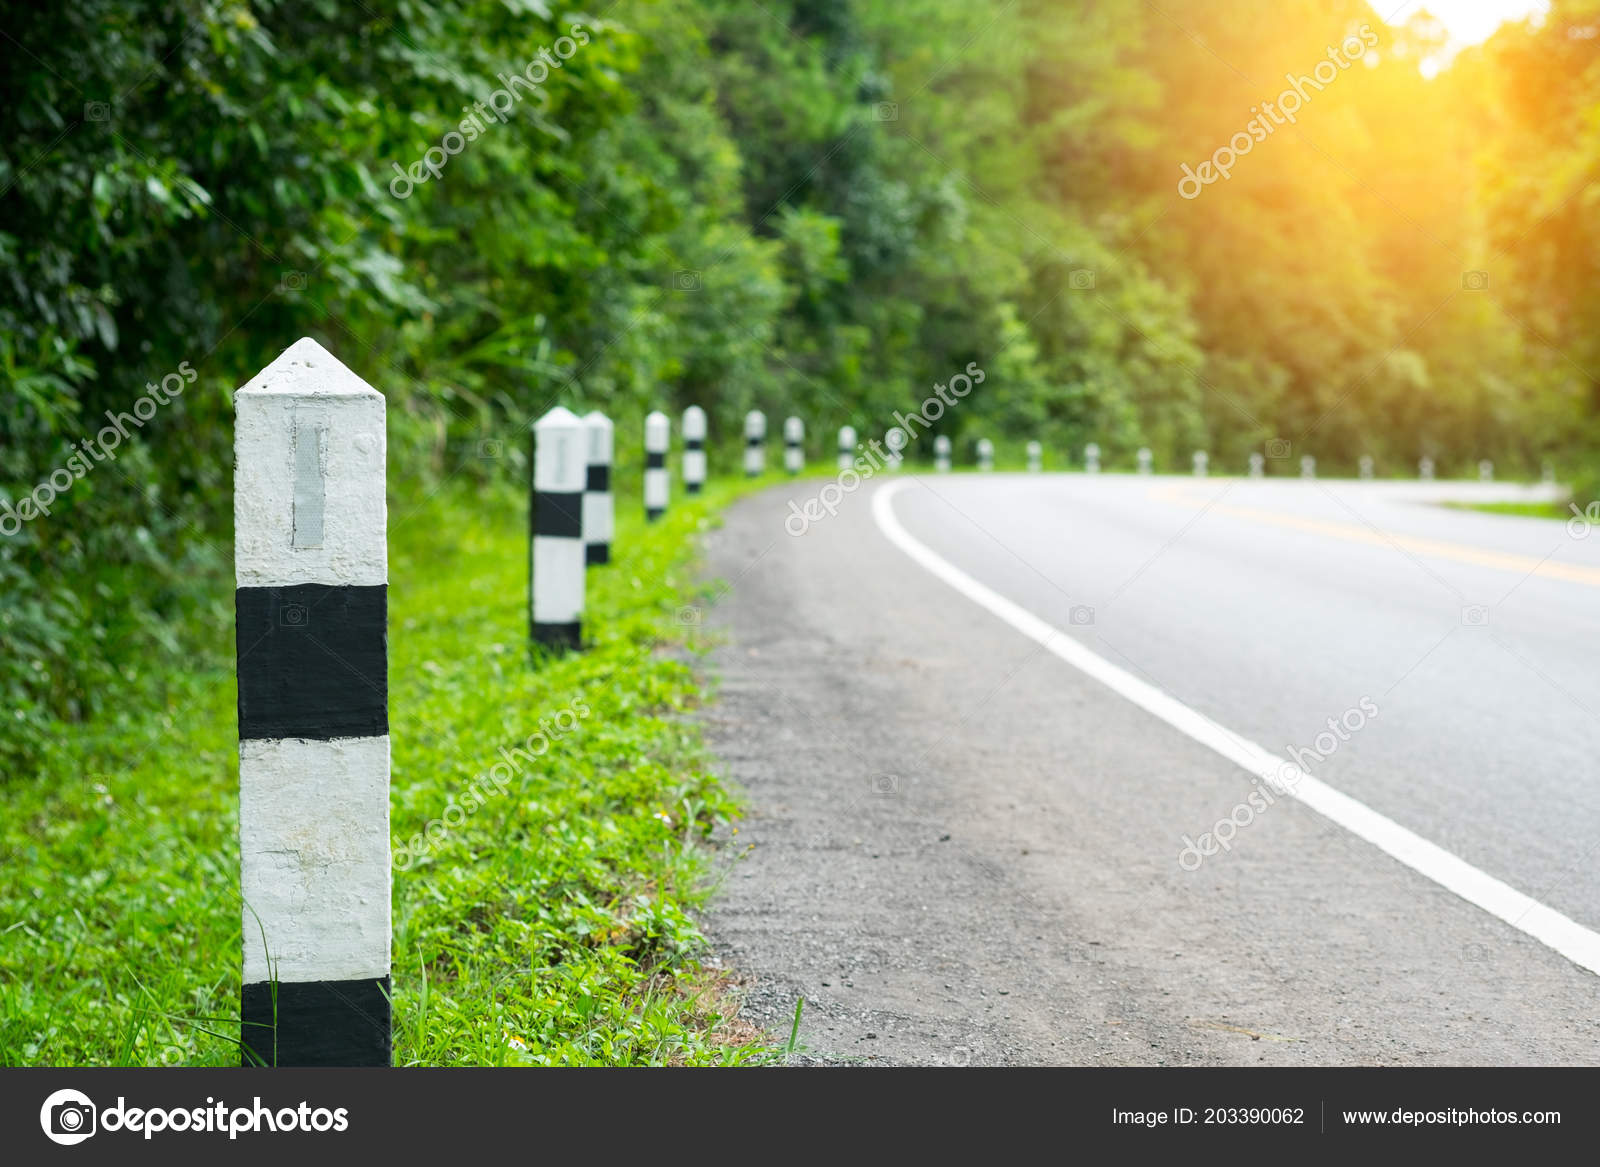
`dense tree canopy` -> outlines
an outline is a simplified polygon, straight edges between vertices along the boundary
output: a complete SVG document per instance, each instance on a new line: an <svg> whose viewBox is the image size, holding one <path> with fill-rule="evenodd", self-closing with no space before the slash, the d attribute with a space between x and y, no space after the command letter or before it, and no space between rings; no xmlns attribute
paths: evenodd
<svg viewBox="0 0 1600 1167"><path fill-rule="evenodd" d="M1443 34L1425 15L1392 29L1362 0L1030 0L1007 6L919 0L631 0L587 8L530 0L351 4L325 0L65 0L0 6L7 64L0 81L0 493L14 507L116 415L181 368L195 378L50 503L50 515L0 530L2 756L22 757L30 727L81 715L183 642L183 620L225 617L232 390L299 335L313 334L389 397L397 474L517 474L526 422L554 402L613 412L625 448L647 408L705 404L725 441L751 405L810 418L813 439L846 420L874 434L971 363L984 384L939 423L956 440L1040 438L1066 452L1094 439L1117 465L1145 444L1169 467L1203 446L1226 468L1274 437L1338 470L1371 453L1384 473L1405 473L1424 452L1456 472L1484 457L1524 474L1550 459L1582 483L1600 437L1600 330L1590 326L1600 230L1588 222L1600 193L1600 0L1555 0L1542 23L1507 27L1430 78ZM504 440L505 458L482 458L483 438Z"/></svg>

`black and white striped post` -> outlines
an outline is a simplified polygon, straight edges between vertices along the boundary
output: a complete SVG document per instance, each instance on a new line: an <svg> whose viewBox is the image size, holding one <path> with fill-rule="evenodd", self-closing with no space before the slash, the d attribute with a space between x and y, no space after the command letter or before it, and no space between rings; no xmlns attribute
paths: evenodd
<svg viewBox="0 0 1600 1167"><path fill-rule="evenodd" d="M845 425L838 430L837 468L840 472L853 468L857 441L857 433L853 426Z"/></svg>
<svg viewBox="0 0 1600 1167"><path fill-rule="evenodd" d="M1038 473L1042 471L1042 444L1037 441L1029 441L1025 448L1027 470L1031 473Z"/></svg>
<svg viewBox="0 0 1600 1167"><path fill-rule="evenodd" d="M994 448L992 441L986 438L977 440L976 451L978 470L986 472L993 470Z"/></svg>
<svg viewBox="0 0 1600 1167"><path fill-rule="evenodd" d="M1358 461L1358 475L1361 480L1372 480L1374 476L1374 472L1375 462L1371 455L1362 455Z"/></svg>
<svg viewBox="0 0 1600 1167"><path fill-rule="evenodd" d="M945 435L937 435L933 442L935 472L940 473L948 473L951 469L951 458L952 446L950 438Z"/></svg>
<svg viewBox="0 0 1600 1167"><path fill-rule="evenodd" d="M586 481L582 504L582 527L586 564L607 564L610 559L610 548L614 533L614 501L610 483L614 446L614 424L600 411L592 411L583 417L586 441Z"/></svg>
<svg viewBox="0 0 1600 1167"><path fill-rule="evenodd" d="M1431 457L1424 456L1419 461L1418 467L1419 479L1426 481L1430 481L1434 479L1435 475L1435 463Z"/></svg>
<svg viewBox="0 0 1600 1167"><path fill-rule="evenodd" d="M1100 464L1101 450L1097 443L1090 443L1086 445L1084 454L1085 460L1085 472L1091 474L1098 474L1101 468Z"/></svg>
<svg viewBox="0 0 1600 1167"><path fill-rule="evenodd" d="M905 429L897 426L887 430L884 435L883 442L886 452L884 460L886 468L891 472L899 472L904 462L904 450L910 439Z"/></svg>
<svg viewBox="0 0 1600 1167"><path fill-rule="evenodd" d="M790 475L798 475L804 469L804 453L803 449L804 433L804 422L797 416L790 416L784 422L785 454L785 468Z"/></svg>
<svg viewBox="0 0 1600 1167"><path fill-rule="evenodd" d="M667 457L670 440L670 420L664 412L657 410L648 414L645 420L644 443L646 462L643 478L644 507L647 520L653 522L659 519L667 508L669 496L669 472L667 466Z"/></svg>
<svg viewBox="0 0 1600 1167"><path fill-rule="evenodd" d="M1310 455L1303 455L1300 460L1300 477L1303 479L1314 479L1316 476L1316 459Z"/></svg>
<svg viewBox="0 0 1600 1167"><path fill-rule="evenodd" d="M766 420L764 414L758 410L752 410L747 413L744 426L745 442L744 466L746 477L758 477L765 472L765 452Z"/></svg>
<svg viewBox="0 0 1600 1167"><path fill-rule="evenodd" d="M705 443L707 435L707 423L705 411L698 406L690 406L684 410L681 423L684 452L682 458L682 474L686 495L696 495L701 493L706 477L706 460Z"/></svg>
<svg viewBox="0 0 1600 1167"><path fill-rule="evenodd" d="M1265 456L1259 452L1253 452L1249 455L1248 470L1248 477L1258 479L1264 477Z"/></svg>
<svg viewBox="0 0 1600 1167"><path fill-rule="evenodd" d="M234 478L243 976L241 999L241 1059L246 1066L388 1066L391 1060L390 959L391 911L389 804L390 750L387 699L387 586L384 397L308 337L296 343L237 392Z"/></svg>
<svg viewBox="0 0 1600 1167"><path fill-rule="evenodd" d="M1481 482L1492 482L1494 479L1494 464L1491 460L1485 459L1478 462L1478 477Z"/></svg>
<svg viewBox="0 0 1600 1167"><path fill-rule="evenodd" d="M1142 475L1148 475L1152 473L1153 461L1152 451L1147 447L1141 447L1137 452L1137 472Z"/></svg>
<svg viewBox="0 0 1600 1167"><path fill-rule="evenodd" d="M1192 469L1194 477L1206 477L1208 473L1208 454L1204 451L1195 451L1192 458Z"/></svg>
<svg viewBox="0 0 1600 1167"><path fill-rule="evenodd" d="M569 410L556 406L535 423L530 571L530 625L532 642L554 649L580 649L585 591L585 553L581 519L587 466L584 450L584 422Z"/></svg>

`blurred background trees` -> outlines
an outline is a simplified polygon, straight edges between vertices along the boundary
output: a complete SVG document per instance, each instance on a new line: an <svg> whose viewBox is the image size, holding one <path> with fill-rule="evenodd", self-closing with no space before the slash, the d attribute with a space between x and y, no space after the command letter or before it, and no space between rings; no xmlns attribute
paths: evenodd
<svg viewBox="0 0 1600 1167"><path fill-rule="evenodd" d="M876 435L971 362L986 379L939 427L956 439L1038 437L1063 454L1093 439L1115 466L1146 444L1169 469L1203 446L1222 470L1277 437L1336 473L1371 453L1382 473L1408 473L1423 452L1459 473L1482 457L1529 476L1548 458L1592 497L1600 423L1596 200L1600 198L1600 0L1555 0L1542 23L1508 26L1431 78L1419 67L1442 43L1427 17L1393 30L1360 0L1038 0L1003 7L937 0L627 0L589 10L533 0L353 4L314 0L62 0L50 5L0 3L0 401L0 494L14 502L159 378L189 361L200 379L35 521L0 542L0 761L18 765L52 718L84 718L129 684L155 684L192 622L228 620L232 391L298 336L313 334L388 396L397 476L522 475L524 426L553 402L612 412L627 456L631 422L652 407L707 406L717 438L731 442L746 408L804 415L819 451L839 423ZM1198 165L1257 115L1251 110L1366 24L1380 43L1196 199L1178 197L1179 164ZM588 37L540 88L403 199L389 185L489 93L578 25Z"/></svg>

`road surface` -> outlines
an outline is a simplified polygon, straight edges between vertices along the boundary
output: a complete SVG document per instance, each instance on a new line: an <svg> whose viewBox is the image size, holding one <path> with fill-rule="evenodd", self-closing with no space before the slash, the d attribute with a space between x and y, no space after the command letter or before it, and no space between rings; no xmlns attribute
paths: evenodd
<svg viewBox="0 0 1600 1167"><path fill-rule="evenodd" d="M824 484L807 480L739 503L709 545L711 573L727 582L707 622L720 636L721 701L706 714L714 745L754 807L738 838L750 852L730 868L707 923L729 962L750 977L750 1015L784 1032L797 995L807 1000L801 1042L816 1059L925 1064L1469 1064L1600 1063L1600 784L1593 755L1600 698L1600 530L1430 506L1425 492L1505 492L1501 486L968 473L871 481L813 522L799 517ZM1257 758L1292 764L1270 780Z"/></svg>

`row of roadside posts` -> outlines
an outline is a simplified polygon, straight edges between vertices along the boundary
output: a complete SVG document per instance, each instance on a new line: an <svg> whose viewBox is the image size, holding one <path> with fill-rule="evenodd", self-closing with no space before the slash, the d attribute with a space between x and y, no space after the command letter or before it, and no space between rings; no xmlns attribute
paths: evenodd
<svg viewBox="0 0 1600 1167"><path fill-rule="evenodd" d="M608 563L615 524L612 492L613 422L596 410L581 418L559 406L546 413L534 426L533 534L530 579L530 612L532 641L557 650L580 647L586 566ZM643 498L646 518L654 522L668 510L671 419L659 410L645 417ZM701 493L706 479L707 416L702 408L692 405L682 413L682 480L688 495ZM761 410L751 410L744 418L743 471L748 478L760 477L766 470L767 421ZM784 469L793 476L804 471L805 426L801 418L790 415L783 424ZM838 430L837 467L842 472L855 467L859 449L857 429L847 424ZM934 467L938 473L951 472L953 447L950 437L938 434L933 441ZM991 439L980 438L973 444L978 471L993 471L996 450ZM1043 472L1044 447L1036 440L1025 446L1026 469L1031 473ZM1083 470L1093 475L1101 471L1101 448L1090 442L1083 449ZM1210 456L1203 449L1192 454L1192 475L1205 478L1210 472ZM1136 451L1137 473L1153 474L1153 453L1148 447ZM1257 451L1249 456L1248 476L1264 478L1267 458ZM1307 454L1298 460L1301 479L1316 479L1316 458ZM889 448L883 460L887 469L898 469L904 460L899 448ZM1434 479L1434 462L1425 456L1418 464L1419 479ZM1374 477L1374 459L1362 456L1358 473L1364 481ZM1478 467L1480 481L1493 481L1493 463L1484 459Z"/></svg>
<svg viewBox="0 0 1600 1167"><path fill-rule="evenodd" d="M240 1056L246 1065L370 1066L391 1064L390 945L389 731L387 689L386 400L315 341L305 337L237 392L234 479L243 967ZM530 616L533 642L557 650L581 647L586 567L610 563L615 535L613 422L597 410L581 417L559 406L535 422L531 509ZM658 410L644 419L644 508L654 522L670 504L670 419ZM707 414L695 405L682 413L682 479L686 494L699 494L706 483ZM766 418L753 410L745 418L743 471L756 478L765 471ZM803 472L805 426L792 416L783 425L785 470ZM838 469L858 469L858 432L848 425L838 431ZM933 444L936 471L951 470L951 439L940 434ZM974 446L979 470L993 470L995 446L985 437ZM1042 471L1043 447L1034 441L1026 449L1028 470ZM1086 446L1085 469L1099 471L1100 450ZM1152 473L1151 451L1140 449L1138 472ZM1206 475L1209 457L1196 451L1192 472ZM1253 453L1249 473L1262 477L1266 460ZM1315 460L1301 461L1302 477L1315 477ZM1433 463L1423 458L1419 476L1433 478ZM890 449L885 465L898 466L901 451ZM1491 481L1494 467L1485 461L1478 476ZM1361 460L1362 478L1374 472L1370 458Z"/></svg>

